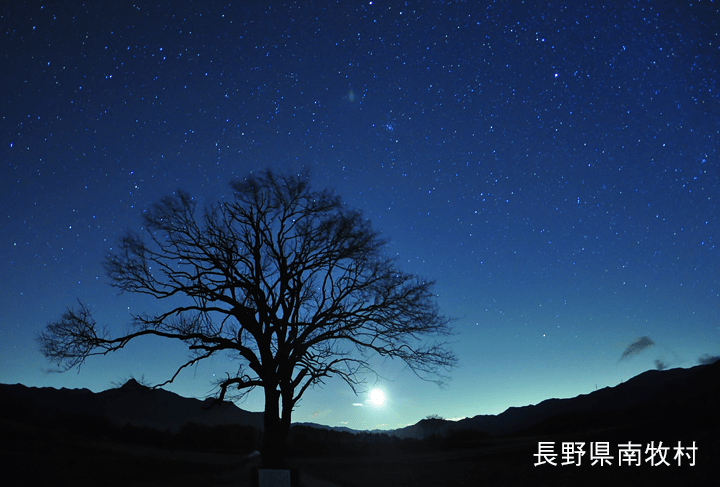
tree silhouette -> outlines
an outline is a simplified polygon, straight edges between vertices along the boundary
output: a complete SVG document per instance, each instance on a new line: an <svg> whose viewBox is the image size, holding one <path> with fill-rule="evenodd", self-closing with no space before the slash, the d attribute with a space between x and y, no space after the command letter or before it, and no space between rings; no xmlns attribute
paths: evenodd
<svg viewBox="0 0 720 487"><path fill-rule="evenodd" d="M293 409L308 388L336 375L355 390L373 370L369 361L372 355L402 359L420 378L441 382L457 360L441 338L449 334L448 320L439 313L431 289L433 283L398 269L394 260L383 255L384 242L359 212L348 209L332 191L312 191L307 176L282 176L266 171L231 183L233 198L199 210L195 200L182 190L162 199L142 215L144 236L130 231L121 239L118 249L107 256L106 271L119 291L146 294L168 303L167 312L133 315L133 332L114 338L94 321L87 306L67 310L58 321L49 323L39 339L43 354L64 370L81 366L88 357L122 349L130 340L148 335L183 341L192 354L162 386L172 381L185 368L219 353L231 352L241 359L239 368L218 383L218 400L224 399L228 393L241 395L261 386L265 394L263 464L270 467L282 465Z"/></svg>

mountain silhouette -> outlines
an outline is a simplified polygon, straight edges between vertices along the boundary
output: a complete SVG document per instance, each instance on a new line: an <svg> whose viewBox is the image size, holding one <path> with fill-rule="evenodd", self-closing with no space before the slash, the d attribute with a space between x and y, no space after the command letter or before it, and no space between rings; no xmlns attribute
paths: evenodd
<svg viewBox="0 0 720 487"><path fill-rule="evenodd" d="M160 388L151 388L141 385L134 379L130 379L122 387L94 393L86 389L63 389L27 387L20 384L10 385L0 384L0 399L4 405L14 405L14 410L48 419L55 417L78 416L95 416L107 419L118 427L127 425L150 428L165 431L177 432L188 423L210 426L216 426L233 424L252 426L262 430L263 413L251 412L240 409L231 402L208 399L203 401L191 398L186 398Z"/></svg>
<svg viewBox="0 0 720 487"><path fill-rule="evenodd" d="M653 421L663 421L663 431L711 430L720 433L716 409L720 399L720 362L683 369L654 370L645 372L621 384L568 399L548 399L536 405L510 408L498 415L480 415L458 421L427 419L409 427L383 432L402 438L422 439L432 435L439 436L458 430L468 430L493 435L541 434L615 427L619 425ZM178 432L185 424L192 423L208 426L235 425L251 426L262 430L263 413L244 411L230 402L187 398L159 388L148 388L131 379L121 387L96 393L84 389L59 389L0 384L0 400L4 406L2 414L32 414L46 419L70 415L99 416L118 426L128 425ZM308 426L339 431L358 432L354 430L307 423Z"/></svg>
<svg viewBox="0 0 720 487"><path fill-rule="evenodd" d="M720 402L720 361L711 364L697 366L687 369L649 370L615 387L607 387L588 394L566 399L548 399L536 405L510 408L498 415L480 415L457 421L426 419L414 425L393 431L392 434L400 437L421 439L433 435L444 435L451 431L471 430L492 435L513 434L540 434L617 427L622 424L631 424L639 422L661 421L665 432L712 428L720 433L717 406Z"/></svg>

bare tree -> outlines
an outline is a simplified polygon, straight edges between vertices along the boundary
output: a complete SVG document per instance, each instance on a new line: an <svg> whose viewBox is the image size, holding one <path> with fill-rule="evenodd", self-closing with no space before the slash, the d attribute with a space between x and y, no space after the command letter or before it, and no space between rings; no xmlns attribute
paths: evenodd
<svg viewBox="0 0 720 487"><path fill-rule="evenodd" d="M167 383L172 382L182 370L216 354L229 352L240 358L241 366L218 384L218 400L230 393L241 395L261 386L265 395L263 462L268 467L282 464L293 409L308 388L336 375L355 390L373 370L369 361L372 355L401 359L422 379L440 382L457 361L442 339L450 332L447 319L440 314L431 291L432 283L397 269L395 261L383 255L384 242L359 212L347 209L333 191L311 191L307 176L279 176L269 171L231 183L233 198L199 210L195 200L182 190L162 199L142 215L144 235L128 232L106 260L106 269L113 285L123 292L143 293L168 302L170 310L156 315L133 315L133 332L113 338L107 329L98 327L86 305L68 310L58 321L50 323L39 338L43 354L64 370L81 366L89 356L102 355L123 348L130 340L147 335L182 340L192 352Z"/></svg>

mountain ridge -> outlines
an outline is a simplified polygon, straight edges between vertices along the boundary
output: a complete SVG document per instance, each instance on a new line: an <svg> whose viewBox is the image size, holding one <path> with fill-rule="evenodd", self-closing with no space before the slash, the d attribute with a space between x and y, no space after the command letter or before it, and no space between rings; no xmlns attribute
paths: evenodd
<svg viewBox="0 0 720 487"><path fill-rule="evenodd" d="M644 372L618 385L565 399L550 398L535 405L512 407L497 415L478 415L458 421L426 419L405 428L383 431L368 431L306 423L292 423L310 427L355 433L382 433L404 438L422 439L434 435L445 435L456 430L469 430L494 435L514 434L542 429L544 424L553 424L555 428L587 427L591 418L597 425L618 420L619 415L631 419L638 415L653 416L653 410L662 412L674 408L685 408L710 415L720 397L720 362L684 369L652 370ZM0 399L4 403L14 403L20 408L46 418L74 415L100 416L119 426L129 425L176 432L189 423L209 426L236 425L251 426L262 430L263 413L244 411L231 402L188 398L163 389L146 387L131 379L122 386L97 393L84 389L65 389L28 387L21 384L0 384Z"/></svg>
<svg viewBox="0 0 720 487"><path fill-rule="evenodd" d="M416 424L394 431L394 435L404 438L422 438L464 429L487 433L492 435L513 434L533 429L555 417L565 417L568 422L571 416L594 417L604 416L610 421L617 421L617 415L653 408L661 411L673 407L694 409L699 412L710 414L714 407L709 398L720 399L720 361L711 364L699 365L686 369L682 368L646 371L620 384L565 399L551 398L534 405L511 407L497 415L480 415L455 421L425 419ZM576 419L572 423L577 426L582 420Z"/></svg>
<svg viewBox="0 0 720 487"><path fill-rule="evenodd" d="M245 411L230 402L187 398L163 389L143 386L132 378L122 386L96 393L85 389L57 389L49 387L31 387L20 384L0 384L0 398L4 402L12 401L27 408L36 415L49 418L71 415L97 416L108 419L117 426L128 425L177 432L187 423L211 426L216 426L233 424L247 425L262 429L263 413Z"/></svg>

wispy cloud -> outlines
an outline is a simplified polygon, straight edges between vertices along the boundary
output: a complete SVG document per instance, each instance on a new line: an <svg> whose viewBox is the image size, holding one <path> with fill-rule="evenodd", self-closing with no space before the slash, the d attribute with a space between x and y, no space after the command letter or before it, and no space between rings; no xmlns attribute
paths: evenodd
<svg viewBox="0 0 720 487"><path fill-rule="evenodd" d="M646 336L642 336L629 345L623 352L620 361L638 354L649 347L654 345L653 340Z"/></svg>
<svg viewBox="0 0 720 487"><path fill-rule="evenodd" d="M324 417L328 415L334 411L331 409L326 409L322 411L315 411L310 415L314 418L317 418Z"/></svg>
<svg viewBox="0 0 720 487"><path fill-rule="evenodd" d="M705 354L698 358L698 360L699 364L704 365L715 363L716 361L720 360L720 356L710 356L709 354Z"/></svg>

